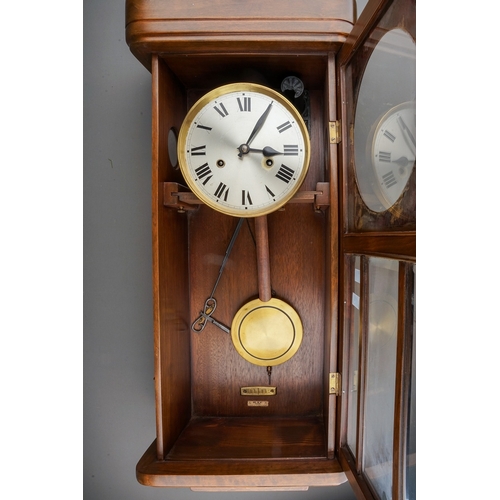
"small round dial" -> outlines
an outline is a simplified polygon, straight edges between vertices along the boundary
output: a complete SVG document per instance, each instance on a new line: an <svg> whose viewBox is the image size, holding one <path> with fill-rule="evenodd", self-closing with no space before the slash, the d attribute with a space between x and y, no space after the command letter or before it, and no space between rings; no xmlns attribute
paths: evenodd
<svg viewBox="0 0 500 500"><path fill-rule="evenodd" d="M298 77L292 76L288 76L282 81L281 86L281 91L284 92L288 90L293 90L295 99L296 98L300 97L304 91L304 85L302 81Z"/></svg>
<svg viewBox="0 0 500 500"><path fill-rule="evenodd" d="M223 86L211 91L195 103L187 115L180 130L178 142L178 154L181 171L188 185L195 195L208 206L220 212L239 217L252 217L273 212L289 201L300 187L307 173L310 155L310 144L307 129L299 113L289 101L273 90L260 85L248 83L237 83Z"/></svg>

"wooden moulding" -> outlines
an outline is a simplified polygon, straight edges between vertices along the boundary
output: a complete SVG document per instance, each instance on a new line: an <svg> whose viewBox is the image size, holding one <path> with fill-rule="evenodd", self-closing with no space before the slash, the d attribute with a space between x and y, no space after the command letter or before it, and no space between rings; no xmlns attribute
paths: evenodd
<svg viewBox="0 0 500 500"><path fill-rule="evenodd" d="M267 52L271 50L300 52L337 51L347 38L354 21L354 2L343 0L330 1L318 0L301 1L297 0L255 0L243 3L235 0L203 0L192 2L181 0L171 0L167 3L162 0L126 0L126 40L133 54L150 70L151 64L151 54L166 52L176 53L217 52L230 50L234 52Z"/></svg>
<svg viewBox="0 0 500 500"><path fill-rule="evenodd" d="M202 459L189 461L158 460L156 454L156 441L154 441L142 457L136 467L136 475L139 482L145 486L166 487L176 487L198 489L212 489L216 491L228 488L234 491L253 490L257 489L278 490L284 487L292 489L305 489L310 486L336 486L345 482L347 478L338 461L321 458L315 459L302 459L292 460L288 459L266 460L206 460Z"/></svg>
<svg viewBox="0 0 500 500"><path fill-rule="evenodd" d="M349 234L344 237L343 243L345 253L360 254L378 256L412 261L416 260L416 232L403 232L385 233L367 232L365 233Z"/></svg>

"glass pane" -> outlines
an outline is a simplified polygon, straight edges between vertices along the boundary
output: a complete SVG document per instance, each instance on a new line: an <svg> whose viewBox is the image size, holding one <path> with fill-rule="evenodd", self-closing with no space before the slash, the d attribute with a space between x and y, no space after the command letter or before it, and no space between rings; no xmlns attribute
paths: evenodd
<svg viewBox="0 0 500 500"><path fill-rule="evenodd" d="M407 455L406 460L406 500L416 500L416 319L416 299L415 276L414 278L413 309L413 329L412 352L412 367L411 374L410 397L410 402L408 428ZM413 270L415 274L416 269L414 265Z"/></svg>
<svg viewBox="0 0 500 500"><path fill-rule="evenodd" d="M357 434L358 384L359 348L359 334L360 316L359 312L360 302L360 283L361 279L360 262L360 256L355 256L354 261L353 272L351 278L352 288L348 287L348 289L352 289L351 304L351 313L347 315L346 321L350 323L345 325L346 329L349 333L349 378L348 385L349 389L348 400L348 418L347 443L354 456L356 456Z"/></svg>
<svg viewBox="0 0 500 500"><path fill-rule="evenodd" d="M415 166L416 159L415 70L415 43L410 35L404 30L394 29L385 34L375 47L366 67L361 84L356 107L354 134L356 175L361 196L364 202L372 211L381 212L393 206L403 193Z"/></svg>
<svg viewBox="0 0 500 500"><path fill-rule="evenodd" d="M371 258L369 262L369 305L368 316L365 411L364 434L364 461L363 468L367 478L381 499L392 499L392 477L395 387L396 354L397 334L398 261L380 258Z"/></svg>

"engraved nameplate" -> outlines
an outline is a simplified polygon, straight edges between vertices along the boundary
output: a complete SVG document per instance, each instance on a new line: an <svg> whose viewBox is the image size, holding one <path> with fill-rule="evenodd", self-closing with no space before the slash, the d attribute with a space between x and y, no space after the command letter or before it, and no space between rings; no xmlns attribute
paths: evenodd
<svg viewBox="0 0 500 500"><path fill-rule="evenodd" d="M248 406L257 407L265 407L269 406L269 401L248 401L247 404Z"/></svg>
<svg viewBox="0 0 500 500"><path fill-rule="evenodd" d="M243 396L272 396L276 395L277 391L277 387L261 386L254 386L250 387L240 387L240 394Z"/></svg>

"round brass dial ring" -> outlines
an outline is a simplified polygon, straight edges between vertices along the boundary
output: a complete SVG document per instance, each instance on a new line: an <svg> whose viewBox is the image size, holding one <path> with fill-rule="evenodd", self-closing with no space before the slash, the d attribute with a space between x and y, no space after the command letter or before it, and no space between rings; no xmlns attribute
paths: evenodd
<svg viewBox="0 0 500 500"><path fill-rule="evenodd" d="M290 359L297 351L302 341L303 335L302 323L298 314L290 305L276 298L273 298L266 302L256 299L245 304L236 314L232 322L231 333L233 343L237 351L243 358L251 363L261 366L273 366L278 365Z"/></svg>
<svg viewBox="0 0 500 500"><path fill-rule="evenodd" d="M301 186L308 172L311 150L308 129L300 113L288 99L273 89L257 84L242 82L224 85L210 91L198 100L187 113L179 132L177 153L180 169L186 183L199 200L216 211L237 217L256 217L276 211L290 201Z"/></svg>

